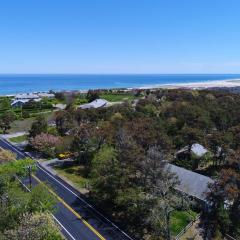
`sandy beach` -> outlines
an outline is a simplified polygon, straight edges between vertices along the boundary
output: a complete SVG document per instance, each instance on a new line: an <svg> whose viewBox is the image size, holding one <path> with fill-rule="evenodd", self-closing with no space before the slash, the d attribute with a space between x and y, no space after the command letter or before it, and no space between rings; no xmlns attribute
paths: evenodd
<svg viewBox="0 0 240 240"><path fill-rule="evenodd" d="M140 89L147 89L158 88L177 89L181 88L188 89L201 89L216 88L220 87L218 88L229 87L227 88L236 87L240 87L240 79L236 79L232 80L226 80L210 81L190 83L169 84L155 85L151 85L144 87L140 87Z"/></svg>

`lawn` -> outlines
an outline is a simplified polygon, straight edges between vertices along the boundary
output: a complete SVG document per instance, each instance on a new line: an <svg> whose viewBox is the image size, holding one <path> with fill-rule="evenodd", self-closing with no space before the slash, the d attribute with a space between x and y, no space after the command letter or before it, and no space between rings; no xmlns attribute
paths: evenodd
<svg viewBox="0 0 240 240"><path fill-rule="evenodd" d="M12 142L16 143L20 143L27 140L27 135L20 135L22 136L14 137L10 138L9 140Z"/></svg>
<svg viewBox="0 0 240 240"><path fill-rule="evenodd" d="M28 118L21 120L17 120L15 121L11 124L11 128L9 132L12 133L16 132L29 131L33 122L34 122L35 118L31 117L33 118Z"/></svg>
<svg viewBox="0 0 240 240"><path fill-rule="evenodd" d="M78 106L89 102L86 100L88 99L84 98L78 97L80 98L76 98L74 102L74 104Z"/></svg>
<svg viewBox="0 0 240 240"><path fill-rule="evenodd" d="M85 171L84 166L74 165L70 165L72 166L58 166L54 167L54 170L60 175L61 175L72 182L76 187L81 188L85 188L88 181L88 179L84 177L85 173Z"/></svg>
<svg viewBox="0 0 240 240"><path fill-rule="evenodd" d="M99 98L104 99L110 102L120 102L126 100L132 100L136 98L134 95L127 93L104 93L100 95ZM86 99L86 95L82 95L78 97L77 97L74 102L75 105L79 105L83 104L88 103L88 100Z"/></svg>
<svg viewBox="0 0 240 240"><path fill-rule="evenodd" d="M110 102L117 102L127 100L131 100L135 99L135 96L131 94L115 94L108 93L100 95L100 98L104 99Z"/></svg>
<svg viewBox="0 0 240 240"><path fill-rule="evenodd" d="M175 236L185 227L189 224L191 220L195 219L197 215L197 213L191 210L187 211L175 211L171 213L170 224L171 233L174 237Z"/></svg>
<svg viewBox="0 0 240 240"><path fill-rule="evenodd" d="M25 131L29 131L31 127L33 122L35 121L36 117L30 117L32 118L27 118L22 120L18 120L14 121L11 125L11 128L9 132L12 133ZM44 115L48 121L52 119L54 115L54 112L51 112L47 113L41 113L41 115Z"/></svg>

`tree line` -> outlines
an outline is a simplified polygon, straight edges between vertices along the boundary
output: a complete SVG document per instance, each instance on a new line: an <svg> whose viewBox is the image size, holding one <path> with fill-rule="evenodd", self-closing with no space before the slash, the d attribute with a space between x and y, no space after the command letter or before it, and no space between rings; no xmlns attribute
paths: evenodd
<svg viewBox="0 0 240 240"><path fill-rule="evenodd" d="M126 101L125 103L106 108L82 110L69 104L66 110L57 112L55 117L56 131L51 133L43 119L38 119L36 124L32 126L30 133L32 144L36 146L37 137L44 139L38 148L43 152L52 155L66 151L72 152L77 164L85 165L86 174L91 180L90 189L91 197L105 211L113 214L115 219L121 223L125 219L129 219L127 229L139 238L164 239L169 239L169 219L172 209L186 209L189 201L182 200L174 189L179 180L172 174L166 166L166 162L171 162L185 168L213 177L217 179L209 196L211 211L206 219L211 220L211 231L205 234L212 237L223 235L230 231L235 237L239 237L239 219L235 218L239 211L239 198L240 194L239 177L239 166L240 162L238 157L240 134L240 96L236 94L215 91L175 90L138 91L137 93L141 98L133 102ZM187 146L191 147L195 143L199 143L206 147L211 153L209 158L199 159L197 164L193 164L194 158L178 160L174 157L176 152L183 147ZM48 153L47 149L51 149L52 153ZM201 164L202 168L197 167Z"/></svg>

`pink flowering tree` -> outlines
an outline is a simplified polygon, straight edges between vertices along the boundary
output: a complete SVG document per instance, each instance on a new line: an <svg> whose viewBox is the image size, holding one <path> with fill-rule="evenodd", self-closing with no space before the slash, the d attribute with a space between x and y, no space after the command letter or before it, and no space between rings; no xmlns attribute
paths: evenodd
<svg viewBox="0 0 240 240"><path fill-rule="evenodd" d="M59 137L49 134L45 133L41 133L35 137L30 139L30 146L31 144L33 148L42 153L46 156L51 157L55 157L55 153L56 147L62 144L62 139Z"/></svg>

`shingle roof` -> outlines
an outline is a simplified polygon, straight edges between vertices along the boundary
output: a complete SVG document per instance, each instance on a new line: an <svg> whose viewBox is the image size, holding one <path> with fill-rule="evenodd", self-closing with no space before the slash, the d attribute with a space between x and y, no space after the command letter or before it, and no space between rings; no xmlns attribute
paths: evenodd
<svg viewBox="0 0 240 240"><path fill-rule="evenodd" d="M172 164L168 164L171 172L175 173L178 177L180 183L176 188L176 190L178 190L203 201L207 200L206 199L206 193L209 192L209 184L213 183L214 181L210 178L205 176L183 168L176 166Z"/></svg>

